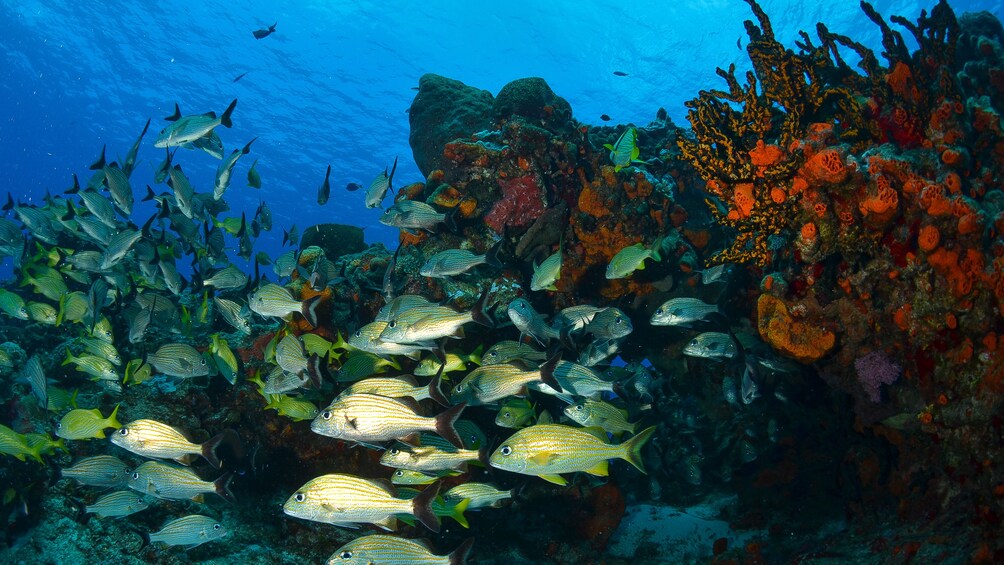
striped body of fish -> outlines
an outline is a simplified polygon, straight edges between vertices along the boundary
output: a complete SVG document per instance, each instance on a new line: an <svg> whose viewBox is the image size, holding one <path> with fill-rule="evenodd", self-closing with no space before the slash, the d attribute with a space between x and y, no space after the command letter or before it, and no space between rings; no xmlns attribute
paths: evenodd
<svg viewBox="0 0 1004 565"><path fill-rule="evenodd" d="M532 291L550 290L554 291L558 290L555 284L560 277L560 271L562 263L562 250L561 249L547 258L539 265L535 266L532 274L530 287Z"/></svg>
<svg viewBox="0 0 1004 565"><path fill-rule="evenodd" d="M517 298L510 303L507 309L507 313L511 321L522 334L531 336L540 344L545 345L549 339L556 339L560 337L559 331L548 325L543 318L525 298Z"/></svg>
<svg viewBox="0 0 1004 565"><path fill-rule="evenodd" d="M623 133L613 145L605 144L604 147L610 150L610 158L615 167L615 172L631 165L631 163L636 162L640 154L640 150L637 146L637 129L631 126Z"/></svg>
<svg viewBox="0 0 1004 565"><path fill-rule="evenodd" d="M528 384L545 380L554 388L560 392L561 387L548 377L543 374L541 368L527 368L524 364L505 363L478 367L472 371L460 382L453 386L451 398L454 402L466 402L471 405L491 404L511 396L522 395L525 388Z"/></svg>
<svg viewBox="0 0 1004 565"><path fill-rule="evenodd" d="M161 346L155 353L148 355L147 360L157 371L169 376L181 378L191 378L209 375L209 366L207 360L200 352L193 347L182 343L169 343Z"/></svg>
<svg viewBox="0 0 1004 565"><path fill-rule="evenodd" d="M414 515L431 530L439 532L439 520L432 511L431 505L438 493L438 486L430 487L413 500L399 498L393 486L385 482L366 479L346 474L327 474L311 480L298 490L284 503L283 510L287 515L308 520L346 527L356 527L360 524L374 524L388 530L396 529L397 521L395 514Z"/></svg>
<svg viewBox="0 0 1004 565"><path fill-rule="evenodd" d="M401 400L370 394L353 394L338 398L319 415L311 424L311 430L318 434L339 439L364 443L372 443L404 438L414 433L425 431L434 431L457 447L462 448L463 444L453 425L466 405L460 404L449 409L435 417L425 417L418 415L412 406Z"/></svg>
<svg viewBox="0 0 1004 565"><path fill-rule="evenodd" d="M468 509L475 509L487 507L498 507L502 505L503 501L512 499L512 490L500 490L493 485L485 483L470 482L457 485L442 495L446 503L455 503L464 499L471 500Z"/></svg>
<svg viewBox="0 0 1004 565"><path fill-rule="evenodd" d="M231 115L237 103L237 99L234 99L225 111L222 116L218 117L213 113L185 116L181 116L178 109L173 117L173 123L161 131L154 143L155 148L181 147L195 142L211 134L214 128L220 125L228 128L232 127Z"/></svg>
<svg viewBox="0 0 1004 565"><path fill-rule="evenodd" d="M227 436L227 431L221 433L203 444L192 443L179 431L168 425L151 419L139 419L126 424L111 436L112 443L140 456L158 459L172 459L185 464L191 455L201 455L216 468L220 468L221 464L215 453L215 449Z"/></svg>
<svg viewBox="0 0 1004 565"><path fill-rule="evenodd" d="M435 446L419 445L421 446L405 446L395 447L385 450L380 459L382 465L394 468L428 472L451 470L463 468L468 462L477 461L481 458L481 454L478 450L456 449L445 450Z"/></svg>
<svg viewBox="0 0 1004 565"><path fill-rule="evenodd" d="M189 468L179 467L157 461L147 461L135 469L129 477L128 486L135 491L162 499L179 500L192 499L202 501L202 495L208 493L216 493L226 500L233 502L234 499L228 488L232 475L226 474L213 482L203 480Z"/></svg>
<svg viewBox="0 0 1004 565"><path fill-rule="evenodd" d="M130 491L115 491L100 498L92 504L85 507L85 513L93 513L103 517L120 517L127 516L146 509L150 506L144 501L141 495Z"/></svg>
<svg viewBox="0 0 1004 565"><path fill-rule="evenodd" d="M606 442L606 432L597 428L578 428L555 424L539 424L518 431L505 441L490 457L490 465L496 468L516 473L537 476L555 484L564 485L568 482L559 475L564 473L585 472L599 476L608 476L608 459L624 459L644 473L644 468L641 457L641 449L655 430L654 426L644 430L630 440L620 445L612 445Z"/></svg>
<svg viewBox="0 0 1004 565"><path fill-rule="evenodd" d="M317 327L317 319L316 306L320 299L320 295L315 296L301 302L295 300L287 289L273 283L266 283L251 295L249 302L249 308L254 312L264 317L277 317L289 320L293 313L300 313L312 327Z"/></svg>
<svg viewBox="0 0 1004 565"><path fill-rule="evenodd" d="M435 555L426 544L419 541L393 536L374 534L355 539L336 550L327 560L328 565L463 565L475 539L471 537L449 555Z"/></svg>
<svg viewBox="0 0 1004 565"><path fill-rule="evenodd" d="M84 485L98 487L116 487L126 485L130 474L127 465L116 457L109 455L98 455L79 460L76 464L70 467L61 469L61 477L73 479Z"/></svg>
<svg viewBox="0 0 1004 565"><path fill-rule="evenodd" d="M214 518L200 515L188 515L166 523L160 530L149 535L149 543L161 542L171 546L182 545L188 550L204 543L222 538L228 534L228 530Z"/></svg>

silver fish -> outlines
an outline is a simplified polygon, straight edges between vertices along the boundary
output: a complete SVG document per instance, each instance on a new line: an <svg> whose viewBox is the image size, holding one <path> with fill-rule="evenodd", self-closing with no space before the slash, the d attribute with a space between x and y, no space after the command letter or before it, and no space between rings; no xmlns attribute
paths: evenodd
<svg viewBox="0 0 1004 565"><path fill-rule="evenodd" d="M222 125L228 128L232 127L231 115L237 103L235 98L219 118L213 113L199 115L181 116L180 111L176 105L176 113L172 124L162 130L154 144L158 148L176 147L195 142L211 133L215 127Z"/></svg>
<svg viewBox="0 0 1004 565"><path fill-rule="evenodd" d="M453 223L447 213L440 213L430 205L422 201L410 200L402 200L385 210L379 221L385 225L398 228L415 235L416 230L433 231L439 223Z"/></svg>
<svg viewBox="0 0 1004 565"><path fill-rule="evenodd" d="M155 353L148 355L147 361L153 365L156 370L169 376L183 378L191 378L209 375L209 366L204 356L194 348L186 344L178 343L169 343L160 347Z"/></svg>
<svg viewBox="0 0 1004 565"><path fill-rule="evenodd" d="M698 335L689 342L683 349L683 354L694 357L721 360L734 358L739 353L735 341L729 334L718 332L705 332Z"/></svg>
<svg viewBox="0 0 1004 565"><path fill-rule="evenodd" d="M510 303L507 309L507 313L515 326L522 334L531 336L542 345L546 345L550 339L556 339L560 336L559 331L548 325L543 318L526 299L518 298Z"/></svg>
<svg viewBox="0 0 1004 565"><path fill-rule="evenodd" d="M104 518L109 517L124 517L146 509L150 506L142 497L136 493L128 491L115 491L100 498L92 504L85 507L85 513L93 513Z"/></svg>
<svg viewBox="0 0 1004 565"><path fill-rule="evenodd" d="M61 477L77 480L80 484L97 487L115 487L127 485L130 473L127 465L117 458L110 455L97 455L79 460L76 464L70 467L61 469Z"/></svg>
<svg viewBox="0 0 1004 565"><path fill-rule="evenodd" d="M612 307L599 311L585 327L584 331L597 339L604 340L620 339L625 337L633 331L633 326L629 317L620 310Z"/></svg>
<svg viewBox="0 0 1004 565"><path fill-rule="evenodd" d="M487 253L479 255L464 249L450 249L441 251L432 256L420 269L420 275L432 278L446 278L464 273L481 264L487 264L499 269L502 265L498 257L501 241L492 247Z"/></svg>
<svg viewBox="0 0 1004 565"><path fill-rule="evenodd" d="M188 515L165 524L160 530L149 535L150 543L161 542L169 546L182 545L188 550L207 542L216 540L226 536L229 532L224 526L214 519L206 516L198 515Z"/></svg>
<svg viewBox="0 0 1004 565"><path fill-rule="evenodd" d="M214 297L214 302L218 311L225 322L240 332L250 336L251 330L250 324L246 316L241 313L243 309L241 305L233 301L224 298Z"/></svg>
<svg viewBox="0 0 1004 565"><path fill-rule="evenodd" d="M36 354L28 359L23 370L23 375L29 384L33 394L38 401L39 405L44 408L48 406L48 397L47 380L40 362Z"/></svg>
<svg viewBox="0 0 1004 565"><path fill-rule="evenodd" d="M240 157L249 153L251 145L258 138L254 138L249 142L240 150L235 150L220 164L215 177L213 196L214 200L220 200L231 182L232 171Z"/></svg>
<svg viewBox="0 0 1004 565"><path fill-rule="evenodd" d="M396 157L394 163L389 175L386 170L375 178L367 190L365 196L366 207L371 208L380 207L388 191L392 189L392 182L397 163Z"/></svg>
<svg viewBox="0 0 1004 565"><path fill-rule="evenodd" d="M668 300L657 308L650 319L650 323L655 326L676 326L692 324L702 320L711 315L719 312L717 305L706 303L696 298L681 297Z"/></svg>
<svg viewBox="0 0 1004 565"><path fill-rule="evenodd" d="M295 312L299 312L312 327L317 327L318 323L316 309L322 295L317 295L301 302L294 300L289 291L282 287L273 283L267 283L261 287L250 297L249 306L252 311L262 316L269 317L278 317L287 319Z"/></svg>

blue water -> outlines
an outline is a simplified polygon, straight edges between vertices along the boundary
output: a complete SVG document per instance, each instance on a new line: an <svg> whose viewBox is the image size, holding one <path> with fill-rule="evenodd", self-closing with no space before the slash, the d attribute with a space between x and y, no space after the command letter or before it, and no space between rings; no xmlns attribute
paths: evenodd
<svg viewBox="0 0 1004 565"><path fill-rule="evenodd" d="M331 221L366 226L366 241L396 245L397 231L378 224L379 211L364 208L362 192L344 192L346 182L368 183L399 156L395 187L423 180L411 157L407 111L420 75L433 72L494 92L513 79L539 75L571 103L576 120L598 124L601 113L610 115L613 123L647 124L661 105L677 123L686 123L683 103L703 88L722 87L714 67L747 66L742 21L753 16L740 0L649 2L570 1L532 2L369 1L276 3L203 1L133 2L9 1L0 1L0 52L4 71L0 86L0 188L27 202L71 186L71 173L83 174L106 143L111 160L127 151L148 117L153 119L133 182L140 194L163 156L151 143L177 101L184 113L221 112L233 97L239 99L233 130L218 129L228 152L258 136L251 155L239 164L227 199L236 214L253 214L261 198L271 204L277 229L256 242L256 250L276 252L283 228ZM811 3L784 0L761 3L772 19L778 39L788 45L819 21L876 49L880 46L877 30L852 2ZM218 161L202 153L184 155L185 168L199 192L210 189ZM880 13L916 16L919 8L914 2L874 2ZM332 199L318 208L315 194L327 164L332 164ZM957 12L980 9L1002 14L1001 1L952 2ZM260 192L246 186L246 170L255 158L264 183ZM250 32L278 21L277 33L257 41ZM139 218L153 209L140 207Z"/></svg>

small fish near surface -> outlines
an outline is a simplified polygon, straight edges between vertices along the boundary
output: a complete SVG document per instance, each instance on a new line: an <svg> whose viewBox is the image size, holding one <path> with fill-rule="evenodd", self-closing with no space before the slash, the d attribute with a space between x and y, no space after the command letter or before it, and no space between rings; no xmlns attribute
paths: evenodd
<svg viewBox="0 0 1004 565"><path fill-rule="evenodd" d="M384 199L388 191L392 190L392 182L398 160L396 157L388 175L387 169L376 177L371 183L366 191L365 198L365 203L367 208L374 208L381 207Z"/></svg>
<svg viewBox="0 0 1004 565"><path fill-rule="evenodd" d="M259 40L269 36L276 31L277 22L266 28L259 29L252 32L254 37Z"/></svg>
<svg viewBox="0 0 1004 565"><path fill-rule="evenodd" d="M474 542L474 538L470 538L461 544L458 548L448 555L435 555L424 542L387 535L374 534L355 539L336 550L326 561L326 565L364 565L393 564L397 563L413 565L464 565Z"/></svg>
<svg viewBox="0 0 1004 565"><path fill-rule="evenodd" d="M188 515L166 523L159 531L149 534L149 543L161 542L169 546L183 546L187 549L191 549L205 543L223 538L229 533L227 529L215 519L207 516L199 515Z"/></svg>
<svg viewBox="0 0 1004 565"><path fill-rule="evenodd" d="M331 171L331 166L328 164L323 183L319 186L317 199L318 205L324 205L329 200L330 192L330 184L329 179Z"/></svg>
<svg viewBox="0 0 1004 565"><path fill-rule="evenodd" d="M623 444L613 445L607 443L606 432L598 428L577 428L555 424L539 424L518 431L505 441L491 456L489 461L492 467L516 473L536 476L563 486L568 482L559 475L564 473L583 472L598 476L608 476L608 459L623 458L644 473L644 468L641 456L641 449L655 430L655 426L647 428Z"/></svg>
<svg viewBox="0 0 1004 565"><path fill-rule="evenodd" d="M345 527L354 528L361 524L375 524L387 530L395 530L397 526L396 514L415 515L430 531L439 532L441 522L432 509L432 504L438 494L438 485L433 485L411 500L399 498L395 488L390 484L346 474L326 474L311 480L295 492L283 505L283 512L293 517Z"/></svg>

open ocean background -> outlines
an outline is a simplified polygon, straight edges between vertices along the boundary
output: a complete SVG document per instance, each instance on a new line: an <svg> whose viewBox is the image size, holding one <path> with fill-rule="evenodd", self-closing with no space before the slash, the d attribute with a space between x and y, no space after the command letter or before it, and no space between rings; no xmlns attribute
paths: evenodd
<svg viewBox="0 0 1004 565"><path fill-rule="evenodd" d="M83 177L106 143L110 160L125 153L148 118L153 118L133 183L140 196L163 155L150 144L177 102L184 113L222 112L232 98L239 98L233 129L219 128L227 153L257 136L250 159L241 160L227 198L236 215L246 211L250 219L262 198L273 208L276 230L261 237L254 248L276 255L284 228L330 222L365 226L367 241L396 246L397 230L378 224L380 210L364 208L362 191L345 192L348 181L367 185L399 156L394 188L423 180L410 155L408 113L420 75L431 71L495 93L512 79L538 75L571 104L576 120L596 125L608 113L612 124L648 124L661 106L677 124L686 124L684 103L702 89L723 87L714 67L748 67L742 21L753 16L741 0L590 2L569 1L458 2L442 1L243 2L200 1L91 3L48 1L0 1L2 76L0 83L0 189L28 203L71 186L71 172ZM810 3L786 0L762 1L781 43L792 44L801 28L810 31L818 20L880 52L879 29L867 20L855 2ZM183 157L198 192L209 188L218 161L199 151ZM915 17L928 3L875 1L879 13ZM955 11L986 10L1001 15L1001 1L952 2ZM331 163L332 198L323 208L316 205L316 190ZM263 181L261 192L246 186L246 170L256 158ZM276 34L257 41L250 32L278 21Z"/></svg>

